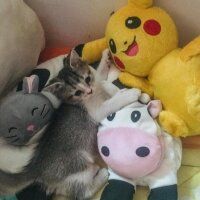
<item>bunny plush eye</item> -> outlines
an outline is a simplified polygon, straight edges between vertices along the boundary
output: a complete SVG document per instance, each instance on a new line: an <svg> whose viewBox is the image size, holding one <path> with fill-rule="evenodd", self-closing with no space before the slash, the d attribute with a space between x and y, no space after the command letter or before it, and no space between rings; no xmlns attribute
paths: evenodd
<svg viewBox="0 0 200 200"><path fill-rule="evenodd" d="M17 130L17 128L16 127L10 127L8 131L9 131L10 134L13 130Z"/></svg>
<svg viewBox="0 0 200 200"><path fill-rule="evenodd" d="M36 107L34 109L33 107L31 114L32 112L32 117L34 115L35 111L39 109L40 108Z"/></svg>

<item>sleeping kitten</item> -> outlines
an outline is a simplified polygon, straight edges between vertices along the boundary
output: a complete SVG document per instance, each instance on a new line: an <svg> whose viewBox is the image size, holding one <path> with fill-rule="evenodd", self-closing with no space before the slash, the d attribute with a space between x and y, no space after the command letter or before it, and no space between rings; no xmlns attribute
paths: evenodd
<svg viewBox="0 0 200 200"><path fill-rule="evenodd" d="M115 111L137 99L140 94L139 90L130 89L117 92L117 88L108 86L108 92L105 91L105 86L107 83L102 81L107 78L110 62L108 52L104 52L102 59L96 73L91 70L87 64L82 61L76 53L72 51L71 55L64 59L64 66L57 77L51 81L49 86L44 91L48 97L49 91L67 104L61 105L56 114L54 119L42 137L38 142L39 143L29 164L25 166L23 171L16 174L8 174L0 171L0 193L5 192L10 192L10 186L16 185L18 189L23 187L26 182L38 182L45 186L47 191L66 196L70 199L75 200L81 200L90 198L106 183L108 176L106 169L102 169L95 163L95 159L98 155L97 150L97 143L96 135L98 122L103 118ZM13 190L12 192L17 192Z"/></svg>

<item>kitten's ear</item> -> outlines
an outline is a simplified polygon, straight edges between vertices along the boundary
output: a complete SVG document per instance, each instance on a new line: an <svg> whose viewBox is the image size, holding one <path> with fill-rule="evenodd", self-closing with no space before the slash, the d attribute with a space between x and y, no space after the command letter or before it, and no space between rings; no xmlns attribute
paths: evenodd
<svg viewBox="0 0 200 200"><path fill-rule="evenodd" d="M56 79L52 79L48 85L43 89L43 91L52 93L53 94L58 97L59 97L59 94L63 91L65 90L65 83L59 79L55 78Z"/></svg>
<svg viewBox="0 0 200 200"><path fill-rule="evenodd" d="M73 49L72 50L70 54L69 64L72 69L80 66L82 62L82 61L77 52Z"/></svg>

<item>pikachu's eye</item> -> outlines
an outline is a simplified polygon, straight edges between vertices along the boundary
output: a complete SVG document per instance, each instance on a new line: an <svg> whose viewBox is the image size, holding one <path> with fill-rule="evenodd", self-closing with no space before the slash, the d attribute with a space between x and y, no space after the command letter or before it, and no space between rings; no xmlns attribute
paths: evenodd
<svg viewBox="0 0 200 200"><path fill-rule="evenodd" d="M116 45L113 39L110 39L109 44L111 52L114 54L117 52Z"/></svg>
<svg viewBox="0 0 200 200"><path fill-rule="evenodd" d="M137 17L136 16L132 16L132 17L127 18L125 22L126 27L130 29L134 29L138 28L141 24L141 20Z"/></svg>
<svg viewBox="0 0 200 200"><path fill-rule="evenodd" d="M80 96L82 93L82 91L78 90L77 90L74 95L76 96Z"/></svg>

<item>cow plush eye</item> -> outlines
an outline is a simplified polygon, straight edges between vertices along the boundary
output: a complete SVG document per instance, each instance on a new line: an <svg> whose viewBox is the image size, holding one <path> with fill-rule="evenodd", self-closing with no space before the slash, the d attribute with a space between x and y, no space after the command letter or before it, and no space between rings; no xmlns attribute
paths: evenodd
<svg viewBox="0 0 200 200"><path fill-rule="evenodd" d="M113 120L116 114L117 113L113 113L106 118L110 121L112 121Z"/></svg>
<svg viewBox="0 0 200 200"><path fill-rule="evenodd" d="M141 115L142 114L138 111L133 111L131 114L131 119L133 123L134 121L134 123L138 121L140 119Z"/></svg>

